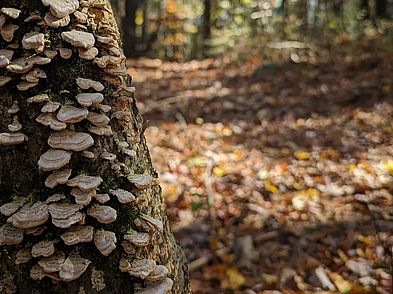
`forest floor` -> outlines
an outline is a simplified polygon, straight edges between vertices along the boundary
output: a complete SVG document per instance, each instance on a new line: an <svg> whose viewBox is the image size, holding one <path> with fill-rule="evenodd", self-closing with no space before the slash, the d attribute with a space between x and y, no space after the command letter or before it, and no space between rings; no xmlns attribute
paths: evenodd
<svg viewBox="0 0 393 294"><path fill-rule="evenodd" d="M134 81L139 108L148 122L146 134L155 167L159 172L168 213L175 233L189 258L193 293L391 293L391 272L393 236L393 58L373 52L354 57L340 57L323 64L269 63L255 57L241 63L226 59L172 63L149 59L129 60L128 65Z"/></svg>

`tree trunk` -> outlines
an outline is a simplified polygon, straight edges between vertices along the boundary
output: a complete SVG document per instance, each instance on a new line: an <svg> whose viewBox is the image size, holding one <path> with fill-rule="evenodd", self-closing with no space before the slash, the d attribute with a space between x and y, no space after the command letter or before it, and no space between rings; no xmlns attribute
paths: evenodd
<svg viewBox="0 0 393 294"><path fill-rule="evenodd" d="M377 0L375 5L376 5L375 9L376 13L376 16L382 18L386 18L387 16L387 9L388 5L387 0Z"/></svg>
<svg viewBox="0 0 393 294"><path fill-rule="evenodd" d="M60 1L42 0L0 0L0 8L16 8L22 10L2 9L0 47L0 206L0 293L183 293L190 293L186 260L171 232L166 218L156 173L152 166L145 140L143 121L137 110L125 64L125 58L119 45L120 39L115 20L108 0L64 0L62 8L55 5ZM76 82L77 78L91 79L102 84L80 79ZM19 26L12 37L12 32L16 27L11 24Z"/></svg>

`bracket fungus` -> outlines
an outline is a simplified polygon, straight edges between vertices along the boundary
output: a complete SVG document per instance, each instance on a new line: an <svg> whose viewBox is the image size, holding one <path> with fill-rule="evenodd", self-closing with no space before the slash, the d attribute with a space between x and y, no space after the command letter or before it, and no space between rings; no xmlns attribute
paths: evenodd
<svg viewBox="0 0 393 294"><path fill-rule="evenodd" d="M67 219L78 212L82 207L80 204L60 203L53 203L49 205L48 206L48 210L51 216L52 220L55 219L63 219L63 220Z"/></svg>
<svg viewBox="0 0 393 294"><path fill-rule="evenodd" d="M108 125L99 127L95 126L91 126L88 130L92 133L101 136L108 136L108 137L113 135L113 133L111 127Z"/></svg>
<svg viewBox="0 0 393 294"><path fill-rule="evenodd" d="M116 160L117 156L116 154L108 152L108 151L105 150L101 153L100 158L101 158L105 160L112 161Z"/></svg>
<svg viewBox="0 0 393 294"><path fill-rule="evenodd" d="M141 279L144 279L151 274L154 270L156 266L156 262L154 260L150 259L134 259L130 264L130 268L128 271L129 274L133 276L137 277Z"/></svg>
<svg viewBox="0 0 393 294"><path fill-rule="evenodd" d="M104 90L104 87L102 83L90 79L82 78L77 78L76 81L77 84L81 89L86 90L93 88L94 90L99 92Z"/></svg>
<svg viewBox="0 0 393 294"><path fill-rule="evenodd" d="M69 228L74 224L81 224L84 222L85 216L84 214L78 211L78 212L65 219L58 219L52 218L52 224L57 227L60 228L65 229Z"/></svg>
<svg viewBox="0 0 393 294"><path fill-rule="evenodd" d="M2 37L6 42L10 42L13 40L15 31L18 30L19 26L14 24L4 24L0 31Z"/></svg>
<svg viewBox="0 0 393 294"><path fill-rule="evenodd" d="M49 127L53 130L58 131L64 130L67 128L67 124L58 120L54 117L52 113L41 113L36 119L37 122Z"/></svg>
<svg viewBox="0 0 393 294"><path fill-rule="evenodd" d="M92 197L98 202L102 204L103 204L109 201L110 200L110 196L107 194L94 194Z"/></svg>
<svg viewBox="0 0 393 294"><path fill-rule="evenodd" d="M124 239L130 242L136 246L141 247L146 246L148 245L150 241L150 237L148 233L140 232L138 232L134 230L130 230L124 235Z"/></svg>
<svg viewBox="0 0 393 294"><path fill-rule="evenodd" d="M77 0L42 0L42 2L45 6L49 6L49 8L52 14L57 17L60 18L67 16L75 12L79 7L79 1Z"/></svg>
<svg viewBox="0 0 393 294"><path fill-rule="evenodd" d="M79 104L83 106L88 107L92 106L93 104L97 104L101 103L104 99L104 98L103 94L99 93L81 93L76 96L76 98Z"/></svg>
<svg viewBox="0 0 393 294"><path fill-rule="evenodd" d="M24 237L23 232L23 230L12 225L8 223L0 227L0 246L11 245L17 245L21 243L22 243Z"/></svg>
<svg viewBox="0 0 393 294"><path fill-rule="evenodd" d="M58 113L57 114L57 119L60 121L68 123L76 123L81 121L86 118L87 118L88 114L88 110L84 108L80 108L72 106L66 105L67 106L62 106Z"/></svg>
<svg viewBox="0 0 393 294"><path fill-rule="evenodd" d="M170 278L166 278L166 279L155 284L147 286L146 288L136 291L135 294L153 294L151 293L158 294L165 294L170 292L173 286L174 282Z"/></svg>
<svg viewBox="0 0 393 294"><path fill-rule="evenodd" d="M72 55L72 50L67 48L59 48L59 52L61 57L64 59L69 59Z"/></svg>
<svg viewBox="0 0 393 294"><path fill-rule="evenodd" d="M43 52L45 45L45 41L44 34L42 33L35 32L31 32L25 34L22 39L22 45L24 49L32 49L36 50L37 53Z"/></svg>
<svg viewBox="0 0 393 294"><path fill-rule="evenodd" d="M53 113L57 111L61 105L60 103L56 102L49 101L41 108L41 112L46 113Z"/></svg>
<svg viewBox="0 0 393 294"><path fill-rule="evenodd" d="M147 188L151 185L152 181L152 177L146 174L133 174L127 176L128 181L133 184L139 189L145 189Z"/></svg>
<svg viewBox="0 0 393 294"><path fill-rule="evenodd" d="M118 189L116 190L112 190L108 191L111 192L109 193L117 197L118 201L123 204L134 202L136 198L135 197L131 192L122 189Z"/></svg>
<svg viewBox="0 0 393 294"><path fill-rule="evenodd" d="M48 177L45 182L45 186L52 189L56 187L57 185L62 184L66 184L68 180L71 175L72 171L71 169L62 169L64 170L59 170L54 172L50 175Z"/></svg>
<svg viewBox="0 0 393 294"><path fill-rule="evenodd" d="M76 152L85 150L94 145L94 141L92 137L87 133L77 132L66 130L54 133L52 133L48 139L48 144L53 148L59 149L76 151Z"/></svg>
<svg viewBox="0 0 393 294"><path fill-rule="evenodd" d="M74 30L70 31L62 32L61 35L62 39L70 44L75 47L89 49L93 47L95 42L95 38L94 38L93 34L86 32Z"/></svg>
<svg viewBox="0 0 393 294"><path fill-rule="evenodd" d="M46 94L40 94L33 96L27 99L26 102L29 103L39 103L47 101L49 101L49 96Z"/></svg>
<svg viewBox="0 0 393 294"><path fill-rule="evenodd" d="M13 50L5 49L0 49L0 68L3 68L9 65L12 59L14 52Z"/></svg>
<svg viewBox="0 0 393 294"><path fill-rule="evenodd" d="M50 149L41 155L39 160L38 163L39 168L43 171L51 171L60 169L69 163L71 159L72 152L70 151L58 149Z"/></svg>
<svg viewBox="0 0 393 294"><path fill-rule="evenodd" d="M94 243L95 245L102 255L107 256L116 248L116 244L117 240L115 233L108 231L103 230L99 230L95 232L94 237Z"/></svg>
<svg viewBox="0 0 393 294"><path fill-rule="evenodd" d="M157 230L162 233L164 228L163 226L163 222L160 220L154 218L148 215L144 214L141 214L139 215L140 219L141 219L146 222L147 225Z"/></svg>
<svg viewBox="0 0 393 294"><path fill-rule="evenodd" d="M101 127L99 126L104 126L108 124L109 124L110 120L109 117L104 114L100 113L90 112L89 113L87 117L88 121L90 122L96 126Z"/></svg>
<svg viewBox="0 0 393 294"><path fill-rule="evenodd" d="M70 22L70 16L68 15L62 18L59 18L53 15L53 14L49 12L45 14L44 19L45 24L50 27L56 28L63 27L67 26Z"/></svg>
<svg viewBox="0 0 393 294"><path fill-rule="evenodd" d="M64 243L69 246L75 245L81 243L88 243L93 241L94 232L94 228L91 226L74 226L69 229L63 234L60 236Z"/></svg>
<svg viewBox="0 0 393 294"><path fill-rule="evenodd" d="M146 280L151 281L157 281L164 280L169 275L169 271L168 268L162 265L157 265L155 269L146 277Z"/></svg>
<svg viewBox="0 0 393 294"><path fill-rule="evenodd" d="M52 255L48 257L43 258L38 261L38 265L40 265L43 269L45 273L51 273L58 272L62 269L61 268L65 261L65 253L61 251L57 251L59 252L56 252Z"/></svg>
<svg viewBox="0 0 393 294"><path fill-rule="evenodd" d="M37 264L33 266L30 271L30 278L37 281L38 280L42 280L46 275L45 276L45 271L43 269L40 265Z"/></svg>
<svg viewBox="0 0 393 294"><path fill-rule="evenodd" d="M7 114L15 114L19 112L20 111L19 104L18 106L19 102L17 101L18 100L14 101L12 106L9 108L7 112L9 113Z"/></svg>
<svg viewBox="0 0 393 294"><path fill-rule="evenodd" d="M27 141L27 137L22 133L0 133L0 146L9 146L21 144Z"/></svg>
<svg viewBox="0 0 393 294"><path fill-rule="evenodd" d="M92 197L96 194L96 190L95 189L87 190L82 190L76 187L70 191L70 193L73 197L74 195L75 201L78 204L85 205L83 206L90 204L92 200Z"/></svg>
<svg viewBox="0 0 393 294"><path fill-rule="evenodd" d="M21 10L15 8L11 8L3 7L0 11L5 15L11 18L16 19L18 18L21 12Z"/></svg>
<svg viewBox="0 0 393 294"><path fill-rule="evenodd" d="M99 53L97 48L95 47L93 47L88 49L80 48L78 49L79 55L80 58L82 59L89 60L93 60L98 54Z"/></svg>
<svg viewBox="0 0 393 294"><path fill-rule="evenodd" d="M13 119L12 123L8 125L8 130L11 132L17 132L21 130L22 129L22 125L20 124L18 116L14 116Z"/></svg>
<svg viewBox="0 0 393 294"><path fill-rule="evenodd" d="M126 240L123 240L121 244L124 250L127 254L135 254L136 252L135 246L130 242Z"/></svg>
<svg viewBox="0 0 393 294"><path fill-rule="evenodd" d="M59 275L62 281L69 282L78 279L86 270L91 262L87 259L79 257L68 257L63 264L59 273Z"/></svg>
<svg viewBox="0 0 393 294"><path fill-rule="evenodd" d="M17 252L16 257L15 264L18 265L23 264L28 262L32 259L31 248L22 248Z"/></svg>
<svg viewBox="0 0 393 294"><path fill-rule="evenodd" d="M66 196L63 194L62 194L59 193L55 194L47 198L45 202L47 204L58 202L59 202L66 199Z"/></svg>
<svg viewBox="0 0 393 294"><path fill-rule="evenodd" d="M90 207L87 211L87 215L88 215L94 218L99 222L104 224L108 224L114 222L117 218L117 214L116 210L109 206L100 205L98 204L94 204L94 205Z"/></svg>
<svg viewBox="0 0 393 294"><path fill-rule="evenodd" d="M10 216L20 209L28 200L27 198L18 198L10 202L5 204L0 207L0 212L1 214L6 216Z"/></svg>
<svg viewBox="0 0 393 294"><path fill-rule="evenodd" d="M37 227L45 223L49 218L49 214L48 209L46 204L41 202L37 202L32 205L26 204L18 211L10 217L8 218L7 222L18 228L23 229L27 229Z"/></svg>
<svg viewBox="0 0 393 294"><path fill-rule="evenodd" d="M97 189L99 185L103 182L103 178L99 177L84 175L79 175L75 177L69 180L68 179L67 185L71 187L77 187L83 191L88 191L93 189Z"/></svg>
<svg viewBox="0 0 393 294"><path fill-rule="evenodd" d="M54 243L54 241L49 241L45 240L40 242L39 242L32 247L31 252L33 257L48 257L54 254L55 250Z"/></svg>

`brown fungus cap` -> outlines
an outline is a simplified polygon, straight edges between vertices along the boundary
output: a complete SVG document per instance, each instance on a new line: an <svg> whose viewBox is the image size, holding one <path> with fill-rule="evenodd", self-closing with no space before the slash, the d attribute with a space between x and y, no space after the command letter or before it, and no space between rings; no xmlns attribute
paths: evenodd
<svg viewBox="0 0 393 294"><path fill-rule="evenodd" d="M104 87L102 83L100 82L89 79L83 78L77 78L76 81L77 84L81 89L86 90L93 88L94 90L99 92L104 90Z"/></svg>
<svg viewBox="0 0 393 294"><path fill-rule="evenodd" d="M33 266L30 271L30 278L37 281L38 280L42 280L46 275L45 276L45 271L43 269L40 265L37 264Z"/></svg>
<svg viewBox="0 0 393 294"><path fill-rule="evenodd" d="M158 231L163 232L163 223L161 220L157 219L154 218L148 215L144 214L141 214L139 215L140 219L141 219L147 223L147 225L148 225Z"/></svg>
<svg viewBox="0 0 393 294"><path fill-rule="evenodd" d="M25 34L22 39L22 45L24 49L32 49L39 53L39 52L43 52L45 45L45 38L43 33L35 32L31 32Z"/></svg>
<svg viewBox="0 0 393 294"><path fill-rule="evenodd" d="M72 50L67 48L59 48L59 52L61 57L64 59L69 59L72 55Z"/></svg>
<svg viewBox="0 0 393 294"><path fill-rule="evenodd" d="M87 215L88 215L94 218L99 222L104 224L108 224L114 222L117 218L117 214L116 210L109 206L100 205L98 204L94 204L94 205L90 207L87 211Z"/></svg>
<svg viewBox="0 0 393 294"><path fill-rule="evenodd" d="M71 14L75 12L79 7L79 1L77 0L42 0L42 2L45 6L49 6L51 13L55 16L59 18L62 18Z"/></svg>
<svg viewBox="0 0 393 294"><path fill-rule="evenodd" d="M89 111L87 110L88 109L75 107L73 106L66 105L61 107L61 108L57 114L57 119L63 122L70 123L76 123L81 121L86 118L87 118Z"/></svg>
<svg viewBox="0 0 393 294"><path fill-rule="evenodd" d="M19 26L14 24L6 24L4 25L3 25L0 31L2 37L6 42L10 42L13 40L15 31L18 30Z"/></svg>
<svg viewBox="0 0 393 294"><path fill-rule="evenodd" d="M48 140L48 144L53 148L66 150L77 151L82 151L94 145L94 140L89 134L80 132L76 132L68 130L57 132L51 134Z"/></svg>
<svg viewBox="0 0 393 294"><path fill-rule="evenodd" d="M127 176L128 181L136 186L136 188L140 189L144 189L148 188L151 184L152 183L152 179L150 175L144 174L133 174Z"/></svg>
<svg viewBox="0 0 393 294"><path fill-rule="evenodd" d="M108 125L99 127L95 126L92 126L88 129L90 133L92 133L96 135L103 136L108 136L108 137L113 135L113 132L110 126Z"/></svg>
<svg viewBox="0 0 393 294"><path fill-rule="evenodd" d="M85 216L84 214L78 211L76 213L65 219L58 219L52 218L52 224L57 227L60 228L65 229L69 228L73 225L78 223L79 224L83 222L84 222Z"/></svg>
<svg viewBox="0 0 393 294"><path fill-rule="evenodd" d="M54 243L54 241L46 240L39 242L32 247L31 252L33 257L48 257L54 254L55 250Z"/></svg>
<svg viewBox="0 0 393 294"><path fill-rule="evenodd" d="M38 164L39 168L43 171L51 171L60 169L69 163L71 159L72 152L70 151L63 150L59 149L49 149L48 151L41 155L40 160L39 158Z"/></svg>
<svg viewBox="0 0 393 294"><path fill-rule="evenodd" d="M52 113L41 113L36 119L37 122L49 127L53 130L58 131L64 130L67 128L67 124L58 120L57 119Z"/></svg>
<svg viewBox="0 0 393 294"><path fill-rule="evenodd" d="M48 101L41 109L41 112L46 113L53 113L57 111L61 105L59 102Z"/></svg>
<svg viewBox="0 0 393 294"><path fill-rule="evenodd" d="M79 204L61 203L56 202L49 205L48 206L48 210L50 214L52 219L56 219L58 220L60 219L65 220L67 219L78 212L83 206Z"/></svg>
<svg viewBox="0 0 393 294"><path fill-rule="evenodd" d="M83 106L88 107L92 106L92 105L101 103L104 99L104 98L103 94L99 93L81 93L76 96L76 98L79 104Z"/></svg>
<svg viewBox="0 0 393 294"><path fill-rule="evenodd" d="M46 94L39 94L34 96L33 96L27 99L27 103L39 103L47 101L49 101L49 96Z"/></svg>
<svg viewBox="0 0 393 294"><path fill-rule="evenodd" d="M149 276L146 277L146 280L153 281L157 281L164 280L169 275L169 271L168 268L162 265L157 265L153 272L151 272Z"/></svg>
<svg viewBox="0 0 393 294"><path fill-rule="evenodd" d="M94 38L93 34L86 32L74 30L70 31L68 31L60 33L63 40L69 43L73 46L78 48L82 48L89 49L93 47L95 42L95 38Z"/></svg>
<svg viewBox="0 0 393 294"><path fill-rule="evenodd" d="M47 198L45 202L47 204L58 202L59 202L66 199L66 196L63 194L62 194L59 193L55 194Z"/></svg>
<svg viewBox="0 0 393 294"><path fill-rule="evenodd" d="M71 187L77 187L83 191L88 191L93 189L97 189L99 185L103 182L103 179L100 177L84 175L79 175L75 177L69 180L68 179L67 185Z"/></svg>
<svg viewBox="0 0 393 294"><path fill-rule="evenodd" d="M0 11L5 15L11 18L16 19L18 18L21 12L21 10L15 8L11 8L3 7Z"/></svg>
<svg viewBox="0 0 393 294"><path fill-rule="evenodd" d="M108 191L111 192L109 193L117 197L118 201L123 204L134 202L136 198L135 197L131 192L122 189L118 189L116 190L112 190Z"/></svg>
<svg viewBox="0 0 393 294"><path fill-rule="evenodd" d="M49 214L48 209L46 204L41 202L37 202L32 205L26 204L18 211L10 217L8 218L7 222L18 228L23 229L33 228L41 225L45 223L49 218Z"/></svg>
<svg viewBox="0 0 393 294"><path fill-rule="evenodd" d="M107 256L116 248L116 244L117 240L115 233L108 231L103 230L99 230L95 232L94 237L94 243L95 245L102 255Z"/></svg>
<svg viewBox="0 0 393 294"><path fill-rule="evenodd" d="M0 227L0 246L11 245L17 245L21 243L22 243L24 235L23 234L23 230L16 227L8 223Z"/></svg>
<svg viewBox="0 0 393 294"><path fill-rule="evenodd" d="M96 193L96 189L84 190L79 189L81 188L75 187L70 192L71 195L75 197L75 202L78 204L84 205L85 206L90 204L92 200L92 198Z"/></svg>
<svg viewBox="0 0 393 294"><path fill-rule="evenodd" d="M141 279L144 279L152 273L156 267L156 263L154 260L150 259L134 259L130 264L130 268L128 272L131 275L137 277Z"/></svg>
<svg viewBox="0 0 393 294"><path fill-rule="evenodd" d="M3 68L9 65L12 59L14 52L13 50L5 49L0 49L0 68Z"/></svg>
<svg viewBox="0 0 393 294"><path fill-rule="evenodd" d="M31 252L31 248L23 248L19 250L16 255L15 264L18 265L23 264L29 262L32 258Z"/></svg>
<svg viewBox="0 0 393 294"><path fill-rule="evenodd" d="M150 237L148 233L140 232L134 230L130 230L124 235L124 239L132 243L136 246L141 247L146 246L148 245L150 241Z"/></svg>
<svg viewBox="0 0 393 294"><path fill-rule="evenodd" d="M43 258L38 261L38 263L43 269L45 273L51 273L58 272L62 269L61 268L65 261L65 253L60 251L56 252L52 255L48 257Z"/></svg>
<svg viewBox="0 0 393 294"><path fill-rule="evenodd" d="M79 55L80 58L83 59L88 60L92 60L97 56L99 52L97 48L95 47L93 47L88 49L80 48L78 49Z"/></svg>
<svg viewBox="0 0 393 294"><path fill-rule="evenodd" d="M91 226L76 226L72 227L63 234L62 233L61 238L65 244L70 246L75 245L81 243L88 243L93 241L94 232L94 228Z"/></svg>
<svg viewBox="0 0 393 294"><path fill-rule="evenodd" d="M22 133L0 133L0 146L9 146L21 144L27 141L27 137Z"/></svg>
<svg viewBox="0 0 393 294"><path fill-rule="evenodd" d="M47 26L55 28L63 27L67 26L70 22L70 16L68 15L62 18L58 18L54 16L51 12L49 12L45 14L44 21Z"/></svg>
<svg viewBox="0 0 393 294"><path fill-rule="evenodd" d="M88 121L92 123L94 125L99 127L102 126L108 125L110 121L109 117L104 114L100 113L93 112L89 112L89 113L87 117Z"/></svg>
<svg viewBox="0 0 393 294"><path fill-rule="evenodd" d="M91 262L87 259L79 257L68 257L63 264L59 273L59 275L62 281L69 282L78 279L86 270Z"/></svg>
<svg viewBox="0 0 393 294"><path fill-rule="evenodd" d="M102 204L106 203L106 202L110 201L110 196L107 194L97 194L93 195L93 198L98 202Z"/></svg>
<svg viewBox="0 0 393 294"><path fill-rule="evenodd" d="M48 177L45 182L45 186L52 189L56 187L57 185L62 184L66 184L68 180L71 175L72 171L71 169L62 169L64 170L59 170L54 172L50 175Z"/></svg>
<svg viewBox="0 0 393 294"><path fill-rule="evenodd" d="M158 294L163 294L170 293L171 290L173 286L173 280L169 279L171 278L166 278L166 279L155 284L147 286L146 288L136 291L135 290L135 294L153 294L151 293Z"/></svg>
<svg viewBox="0 0 393 294"><path fill-rule="evenodd" d="M0 213L6 216L10 216L20 209L28 200L29 199L25 198L19 197L21 198L18 198L9 203L7 203L1 206L0 209Z"/></svg>
<svg viewBox="0 0 393 294"><path fill-rule="evenodd" d="M135 246L130 242L126 240L123 240L121 244L124 250L127 254L135 254L136 252Z"/></svg>

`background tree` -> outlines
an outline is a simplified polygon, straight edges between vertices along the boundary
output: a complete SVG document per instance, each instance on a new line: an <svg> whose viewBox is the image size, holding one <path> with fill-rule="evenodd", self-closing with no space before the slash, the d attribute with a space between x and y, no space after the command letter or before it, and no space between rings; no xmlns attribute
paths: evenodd
<svg viewBox="0 0 393 294"><path fill-rule="evenodd" d="M152 166L144 136L144 125L136 107L122 49L118 29L108 0L68 1L46 0L0 0L0 25L1 29L0 48L0 236L0 293L190 293L186 261L170 230L164 211L156 173Z"/></svg>

